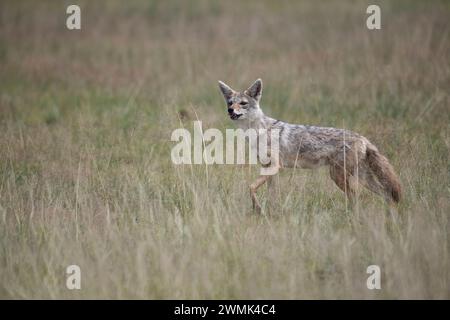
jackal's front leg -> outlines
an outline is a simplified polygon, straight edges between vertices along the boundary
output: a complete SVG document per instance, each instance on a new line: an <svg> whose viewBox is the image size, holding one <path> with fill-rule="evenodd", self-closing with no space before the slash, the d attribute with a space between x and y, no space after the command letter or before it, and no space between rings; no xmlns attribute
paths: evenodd
<svg viewBox="0 0 450 320"><path fill-rule="evenodd" d="M253 209L254 210L258 213L262 212L261 211L261 207L256 197L256 192L258 188L264 184L267 180L271 178L271 176L269 175L262 175L258 177L255 182L250 185L250 193L252 201Z"/></svg>

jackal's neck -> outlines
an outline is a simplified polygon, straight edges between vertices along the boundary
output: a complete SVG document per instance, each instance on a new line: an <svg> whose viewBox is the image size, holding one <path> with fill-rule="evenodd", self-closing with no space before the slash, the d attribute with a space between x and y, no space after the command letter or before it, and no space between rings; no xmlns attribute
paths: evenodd
<svg viewBox="0 0 450 320"><path fill-rule="evenodd" d="M245 130L250 128L255 129L268 129L272 124L274 119L270 118L265 115L264 114L260 108L257 113L253 114L251 118L244 119L240 120L237 121L237 124L240 128Z"/></svg>

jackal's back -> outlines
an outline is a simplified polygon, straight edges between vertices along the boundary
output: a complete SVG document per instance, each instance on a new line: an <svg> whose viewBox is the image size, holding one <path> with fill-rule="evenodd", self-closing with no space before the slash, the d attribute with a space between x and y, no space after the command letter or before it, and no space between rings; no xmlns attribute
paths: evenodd
<svg viewBox="0 0 450 320"><path fill-rule="evenodd" d="M367 146L372 144L364 137L354 132L343 129L302 125L296 125L274 120L272 127L280 130L280 158L284 167L293 167L312 168L324 165L328 165L332 162L337 161L346 153L353 152L362 158L365 154Z"/></svg>

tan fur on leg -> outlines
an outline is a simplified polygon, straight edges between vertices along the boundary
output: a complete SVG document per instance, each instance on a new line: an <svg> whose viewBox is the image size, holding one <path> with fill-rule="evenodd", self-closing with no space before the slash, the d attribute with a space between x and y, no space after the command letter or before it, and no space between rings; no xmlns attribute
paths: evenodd
<svg viewBox="0 0 450 320"><path fill-rule="evenodd" d="M257 178L255 182L250 185L250 191L253 207L254 211L255 209L257 213L260 213L261 211L261 207L256 197L256 192L259 187L264 184L267 180L271 178L273 176L267 175L262 175Z"/></svg>

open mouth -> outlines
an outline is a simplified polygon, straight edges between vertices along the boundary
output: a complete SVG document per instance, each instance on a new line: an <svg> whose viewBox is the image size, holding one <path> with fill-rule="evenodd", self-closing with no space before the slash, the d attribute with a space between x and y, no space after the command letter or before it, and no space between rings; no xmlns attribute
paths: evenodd
<svg viewBox="0 0 450 320"><path fill-rule="evenodd" d="M233 120L237 120L241 115L242 117L242 114L238 114L232 113L231 115L230 113L230 118Z"/></svg>

